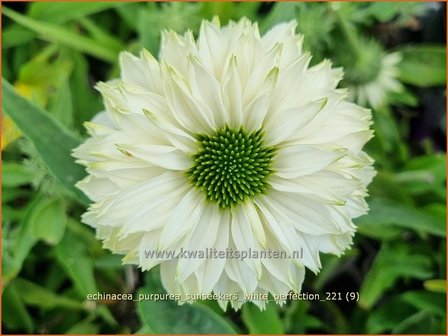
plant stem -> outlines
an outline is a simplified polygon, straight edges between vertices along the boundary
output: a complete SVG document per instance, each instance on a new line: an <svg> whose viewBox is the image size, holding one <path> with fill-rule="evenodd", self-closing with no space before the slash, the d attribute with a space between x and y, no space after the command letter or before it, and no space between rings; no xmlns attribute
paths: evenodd
<svg viewBox="0 0 448 336"><path fill-rule="evenodd" d="M342 16L338 8L331 6L331 8L334 13L339 27L344 36L353 55L357 62L361 57L361 52L359 44L358 37L355 30L346 22Z"/></svg>

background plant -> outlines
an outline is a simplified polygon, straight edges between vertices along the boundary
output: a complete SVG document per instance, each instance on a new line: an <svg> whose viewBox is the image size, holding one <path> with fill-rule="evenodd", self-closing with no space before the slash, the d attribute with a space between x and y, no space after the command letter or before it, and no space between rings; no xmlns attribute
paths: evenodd
<svg viewBox="0 0 448 336"><path fill-rule="evenodd" d="M336 333L445 333L446 243L446 199L445 116L446 54L443 4L403 3L256 3L68 3L3 4L2 195L2 281L3 333ZM222 23L245 16L258 21L262 33L278 22L297 19L299 32L305 34L305 45L314 55L313 64L329 57L336 66L345 66L344 86L364 85L375 81L379 62L386 54L397 51L401 54L397 77L402 85L401 90L386 92L384 101L373 109L375 136L366 149L375 159L378 174L370 188L370 214L356 220L359 229L352 249L342 257L323 256L323 269L317 276L307 275L303 290L325 296L325 292L360 292L360 302L325 301L294 301L282 307L271 305L263 313L249 303L239 312L222 312L214 302L205 301L179 307L175 302L87 301L88 293L163 293L156 270L143 274L131 267L121 265L120 257L102 249L92 230L78 221L88 201L73 185L84 175L83 168L75 164L69 153L81 140L85 133L82 124L103 108L99 96L93 89L94 82L118 77L118 53L122 50L137 52L143 47L157 55L161 29L168 28L181 32L190 28L197 34L200 21L218 15Z"/></svg>

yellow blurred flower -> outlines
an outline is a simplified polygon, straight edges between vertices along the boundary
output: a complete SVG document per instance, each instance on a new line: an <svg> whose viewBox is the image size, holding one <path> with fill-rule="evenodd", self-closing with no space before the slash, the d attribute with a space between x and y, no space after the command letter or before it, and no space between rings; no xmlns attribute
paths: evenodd
<svg viewBox="0 0 448 336"><path fill-rule="evenodd" d="M47 97L42 87L18 81L14 86L17 91L20 95L33 101L40 106L45 106L47 101ZM1 145L2 152L8 145L16 140L22 136L22 134L15 124L8 116L2 114L2 122Z"/></svg>
<svg viewBox="0 0 448 336"><path fill-rule="evenodd" d="M3 150L7 145L11 143L17 139L21 136L21 133L16 126L8 116L3 116L2 114L2 124L1 145L1 150Z"/></svg>

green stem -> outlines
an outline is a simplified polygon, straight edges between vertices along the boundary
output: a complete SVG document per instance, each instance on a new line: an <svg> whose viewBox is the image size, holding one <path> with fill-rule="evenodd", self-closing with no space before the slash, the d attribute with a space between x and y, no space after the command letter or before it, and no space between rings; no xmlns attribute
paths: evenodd
<svg viewBox="0 0 448 336"><path fill-rule="evenodd" d="M354 56L357 61L361 58L361 50L360 46L356 32L344 19L341 14L339 10L335 8L331 8L334 13L337 20L337 22L341 31L345 37L346 40L350 49Z"/></svg>

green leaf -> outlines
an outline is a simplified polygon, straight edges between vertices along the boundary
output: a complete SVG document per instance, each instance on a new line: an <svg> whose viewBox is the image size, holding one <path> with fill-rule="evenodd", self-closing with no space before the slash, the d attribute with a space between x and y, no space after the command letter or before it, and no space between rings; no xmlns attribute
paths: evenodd
<svg viewBox="0 0 448 336"><path fill-rule="evenodd" d="M61 80L60 85L49 109L49 112L63 125L67 127L71 126L73 122L73 111L72 94L70 88L69 81L70 80L66 77Z"/></svg>
<svg viewBox="0 0 448 336"><path fill-rule="evenodd" d="M286 308L285 314L283 318L283 322L286 330L288 334L304 334L310 329L323 329L323 323L316 317L312 315L309 311L311 306L310 301L298 300L297 301L293 301ZM335 317L338 314L334 314ZM334 328L332 332L335 332Z"/></svg>
<svg viewBox="0 0 448 336"><path fill-rule="evenodd" d="M64 333L67 334L73 334L77 335L82 334L86 334L95 335L99 333L100 327L98 324L93 323L88 320L84 320L74 325L68 330Z"/></svg>
<svg viewBox="0 0 448 336"><path fill-rule="evenodd" d="M421 310L427 311L435 315L442 317L444 317L446 312L446 305L445 301L446 297L443 293L433 293L421 290L419 291L410 291L405 293L401 296L404 301L418 309Z"/></svg>
<svg viewBox="0 0 448 336"><path fill-rule="evenodd" d="M32 248L37 242L38 240L33 233L33 230L35 217L45 203L45 200L38 194L29 204L25 211L25 215L20 223L17 239L14 242L14 247L11 258L6 258L7 254L3 255L2 273L3 277L4 285L8 284L8 282L15 278L20 271L23 263Z"/></svg>
<svg viewBox="0 0 448 336"><path fill-rule="evenodd" d="M83 123L89 120L98 112L103 108L101 102L100 95L95 93L90 82L89 76L90 70L85 56L78 52L71 50L71 54L70 57L73 62L73 75L71 76L70 83L71 92L76 93L77 97L82 97L82 99L72 99L73 107L76 112L74 115L74 125L77 129L82 128Z"/></svg>
<svg viewBox="0 0 448 336"><path fill-rule="evenodd" d="M404 277L409 278L426 279L432 275L431 270L431 260L427 257L423 255L415 254L410 253L408 245L397 245L393 247L383 243L380 251L377 255L369 271L365 277L360 292L360 296L359 305L365 309L369 309L385 294L387 290L394 286L397 280Z"/></svg>
<svg viewBox="0 0 448 336"><path fill-rule="evenodd" d="M58 25L35 20L20 14L6 7L3 7L3 14L25 27L39 34L41 38L50 41L57 42L72 48L93 56L108 62L116 63L119 50L113 50L104 45L84 36L82 36Z"/></svg>
<svg viewBox="0 0 448 336"><path fill-rule="evenodd" d="M446 178L446 155L439 153L439 154L420 156L407 161L404 167L399 172L394 175L394 179L410 193L417 195L428 192L433 192L445 196L446 194L446 188L445 184Z"/></svg>
<svg viewBox="0 0 448 336"><path fill-rule="evenodd" d="M405 89L403 89L399 91L393 91L388 93L388 99L391 105L406 105L412 107L417 107L419 103L419 100L417 96L409 90L404 88Z"/></svg>
<svg viewBox="0 0 448 336"><path fill-rule="evenodd" d="M92 37L94 39L100 43L111 49L120 51L126 49L122 42L113 35L106 31L98 25L92 20L87 18L81 18L77 21L82 25L83 28L87 30Z"/></svg>
<svg viewBox="0 0 448 336"><path fill-rule="evenodd" d="M402 204L398 202L382 198L373 197L369 202L370 210L368 214L356 219L355 223L361 227L365 224L375 224L378 226L387 226L391 225L421 232L429 233L437 236L444 237L446 234L446 229L444 221L428 212Z"/></svg>
<svg viewBox="0 0 448 336"><path fill-rule="evenodd" d="M260 30L263 34L272 27L277 24L281 22L288 21L292 20L296 18L297 3L293 2L279 2L274 4L272 9L269 14L262 22L260 26Z"/></svg>
<svg viewBox="0 0 448 336"><path fill-rule="evenodd" d="M53 308L57 307L78 310L82 310L83 308L82 302L76 301L63 296L59 294L56 294L46 289L27 280L20 278L14 279L14 283L23 301L28 305L36 306L44 308Z"/></svg>
<svg viewBox="0 0 448 336"><path fill-rule="evenodd" d="M249 330L249 334L284 334L283 326L278 314L276 303L270 302L266 306L266 310L262 311L255 305L250 303L244 304L242 308L242 314L243 320Z"/></svg>
<svg viewBox="0 0 448 336"><path fill-rule="evenodd" d="M234 334L236 333L229 323L222 318L211 309L198 303L178 305L178 303L173 301L163 301L141 300L137 302L137 313L144 327L149 328L153 333L168 334ZM164 293L159 280L158 273L153 270L146 275L146 285L139 290L137 296L154 293ZM172 316L176 316L175 320Z"/></svg>
<svg viewBox="0 0 448 336"><path fill-rule="evenodd" d="M144 48L151 52L151 53L155 55L159 52L160 34L159 32L162 27L158 27L155 29L147 29L149 20L151 20L152 14L150 10L146 9L147 10L140 10L138 13L137 20L138 24L137 24L139 40L140 48ZM148 5L153 5L152 3Z"/></svg>
<svg viewBox="0 0 448 336"><path fill-rule="evenodd" d="M373 181L369 186L369 192L371 195L375 195L375 198L381 197L379 198L389 199L403 203L407 204L412 203L412 199L409 194L405 192L405 190L401 186L396 180L393 173L383 169L384 170L379 170Z"/></svg>
<svg viewBox="0 0 448 336"><path fill-rule="evenodd" d="M148 3L143 9L139 11L138 21L138 32L140 40L140 46L147 49L155 55L159 51L160 35L161 29L171 29L179 33L183 33L185 30L190 29L195 33L200 23L200 18L198 14L200 7L198 3L180 2L164 2L158 7L153 3Z"/></svg>
<svg viewBox="0 0 448 336"><path fill-rule="evenodd" d="M139 335L152 334L153 334L152 330L148 327L146 326L144 326L138 330L135 334Z"/></svg>
<svg viewBox="0 0 448 336"><path fill-rule="evenodd" d="M16 188L2 188L2 203L5 204L14 200L18 198L24 197L28 197L30 193L29 190ZM3 162L3 169L6 162ZM23 209L21 209L20 212L23 213Z"/></svg>
<svg viewBox="0 0 448 336"><path fill-rule="evenodd" d="M439 202L441 203L431 203L427 205L424 207L425 211L426 211L434 216L439 218L440 221L445 221L447 217L447 211L445 203Z"/></svg>
<svg viewBox="0 0 448 336"><path fill-rule="evenodd" d="M84 244L68 230L60 244L56 246L55 251L57 260L72 281L80 297L85 299L88 294L95 293L98 291L93 270L93 263L86 253Z"/></svg>
<svg viewBox="0 0 448 336"><path fill-rule="evenodd" d="M419 311L402 321L392 330L392 334L423 334L442 333L440 332L431 332L430 326L431 324L431 317L429 313L425 311Z"/></svg>
<svg viewBox="0 0 448 336"><path fill-rule="evenodd" d="M67 59L62 57L59 49L56 44L50 44L42 49L38 54L21 66L18 79L18 83L26 87L32 92L32 96L39 95L30 100L35 100L42 103L38 106L45 106L49 97L53 96L53 91L58 89L60 86L62 81L69 76L72 70L72 63Z"/></svg>
<svg viewBox="0 0 448 336"><path fill-rule="evenodd" d="M381 22L385 22L390 21L398 16L403 16L409 18L410 16L419 14L424 12L426 9L424 5L420 3L404 2L371 2L363 11L365 15L371 15L377 20Z"/></svg>
<svg viewBox="0 0 448 336"><path fill-rule="evenodd" d="M2 208L2 218L3 222L11 222L18 221L22 219L24 215L23 211L14 207L7 205L3 205Z"/></svg>
<svg viewBox="0 0 448 336"><path fill-rule="evenodd" d="M358 259L359 251L355 246L345 252L343 256L337 256L329 254L322 254L320 258L321 259L322 267L321 271L317 274L315 279L313 282L313 288L317 291L323 291L324 286L337 276L340 270L344 268L343 264L349 264L353 262L357 257Z"/></svg>
<svg viewBox="0 0 448 336"><path fill-rule="evenodd" d="M415 312L413 308L408 305L399 297L394 296L384 304L380 305L373 311L369 314L366 325L366 333L372 333L377 334L384 333L391 330L402 321Z"/></svg>
<svg viewBox="0 0 448 336"><path fill-rule="evenodd" d="M35 2L30 5L28 16L34 19L46 22L56 23L60 24L71 20L76 19L112 8L118 7L124 4L120 2L61 2L54 3L40 2Z"/></svg>
<svg viewBox="0 0 448 336"><path fill-rule="evenodd" d="M5 288L2 294L2 307L5 307L2 311L2 320L6 327L11 330L26 330L30 334L32 333L34 328L33 321L31 317L27 311L22 299L16 287L15 280Z"/></svg>
<svg viewBox="0 0 448 336"><path fill-rule="evenodd" d="M121 19L130 27L135 31L138 30L139 20L136 20L137 17L138 19L139 13L142 9L142 3L138 2L128 2L123 6L119 6L121 7L116 8L116 10L120 16Z"/></svg>
<svg viewBox="0 0 448 336"><path fill-rule="evenodd" d="M181 306L174 302L162 301L157 302L149 301L139 301L137 304L138 314L144 326L148 328L157 334L165 334L169 333L178 334L234 334L236 333L227 322L209 308L200 304L185 304ZM139 294L149 294L150 292L144 289L140 289ZM172 316L176 316L176 320L172 320Z"/></svg>
<svg viewBox="0 0 448 336"><path fill-rule="evenodd" d="M19 95L9 83L3 79L2 84L2 104L3 112L7 113L26 137L32 141L43 160L56 178L67 191L83 204L87 205L89 202L86 196L73 185L83 178L86 174L83 168L74 162L71 151L81 143L75 136L62 126L48 113Z"/></svg>
<svg viewBox="0 0 448 336"><path fill-rule="evenodd" d="M438 279L431 279L433 280L428 280L424 282L424 288L428 290L434 292L446 293L446 290L447 284L446 280Z"/></svg>
<svg viewBox="0 0 448 336"><path fill-rule="evenodd" d="M55 251L56 259L69 278L70 278L79 297L84 300L88 294L97 293L98 289L94 273L92 257L87 254L87 248L83 240L79 239L80 237L68 229L61 243L56 246ZM110 325L116 325L116 321L105 305L99 305L94 312L99 315ZM71 219L68 221L74 223Z"/></svg>
<svg viewBox="0 0 448 336"><path fill-rule="evenodd" d="M63 238L67 222L65 203L63 200L59 199L44 199L42 205L34 215L32 226L33 226L33 233L36 238L44 241L49 244L54 245L59 243Z"/></svg>
<svg viewBox="0 0 448 336"><path fill-rule="evenodd" d="M34 172L28 167L24 165L18 163L8 162L2 162L2 187L7 187L12 188L31 183L34 176Z"/></svg>
<svg viewBox="0 0 448 336"><path fill-rule="evenodd" d="M78 223L69 217L68 222L68 229L60 244L55 247L55 253L56 259L64 271L71 280L79 297L84 300L88 294L97 293L98 289L94 272L93 263L93 258L87 252L88 247L83 238L85 230L75 231ZM95 311L96 314L101 316L109 325L116 325L117 323L107 307L103 305L98 305ZM89 231L89 236L94 246L97 246L94 238ZM79 227L84 228L84 226Z"/></svg>
<svg viewBox="0 0 448 336"><path fill-rule="evenodd" d="M35 36L35 33L17 24L12 25L7 27L2 31L2 48L6 49L20 45L32 41Z"/></svg>
<svg viewBox="0 0 448 336"><path fill-rule="evenodd" d="M399 77L403 82L421 87L444 86L446 82L446 51L445 46L437 45L422 45L418 46L407 46L399 49L403 56L403 58L399 65Z"/></svg>
<svg viewBox="0 0 448 336"><path fill-rule="evenodd" d="M393 226L377 225L377 223L372 222L370 223L362 223L358 228L358 232L362 235L366 236L370 238L381 240L393 240L402 234L403 230L397 227Z"/></svg>
<svg viewBox="0 0 448 336"><path fill-rule="evenodd" d="M123 268L122 257L121 255L113 254L107 254L95 260L94 264L95 268L102 269L121 269Z"/></svg>

